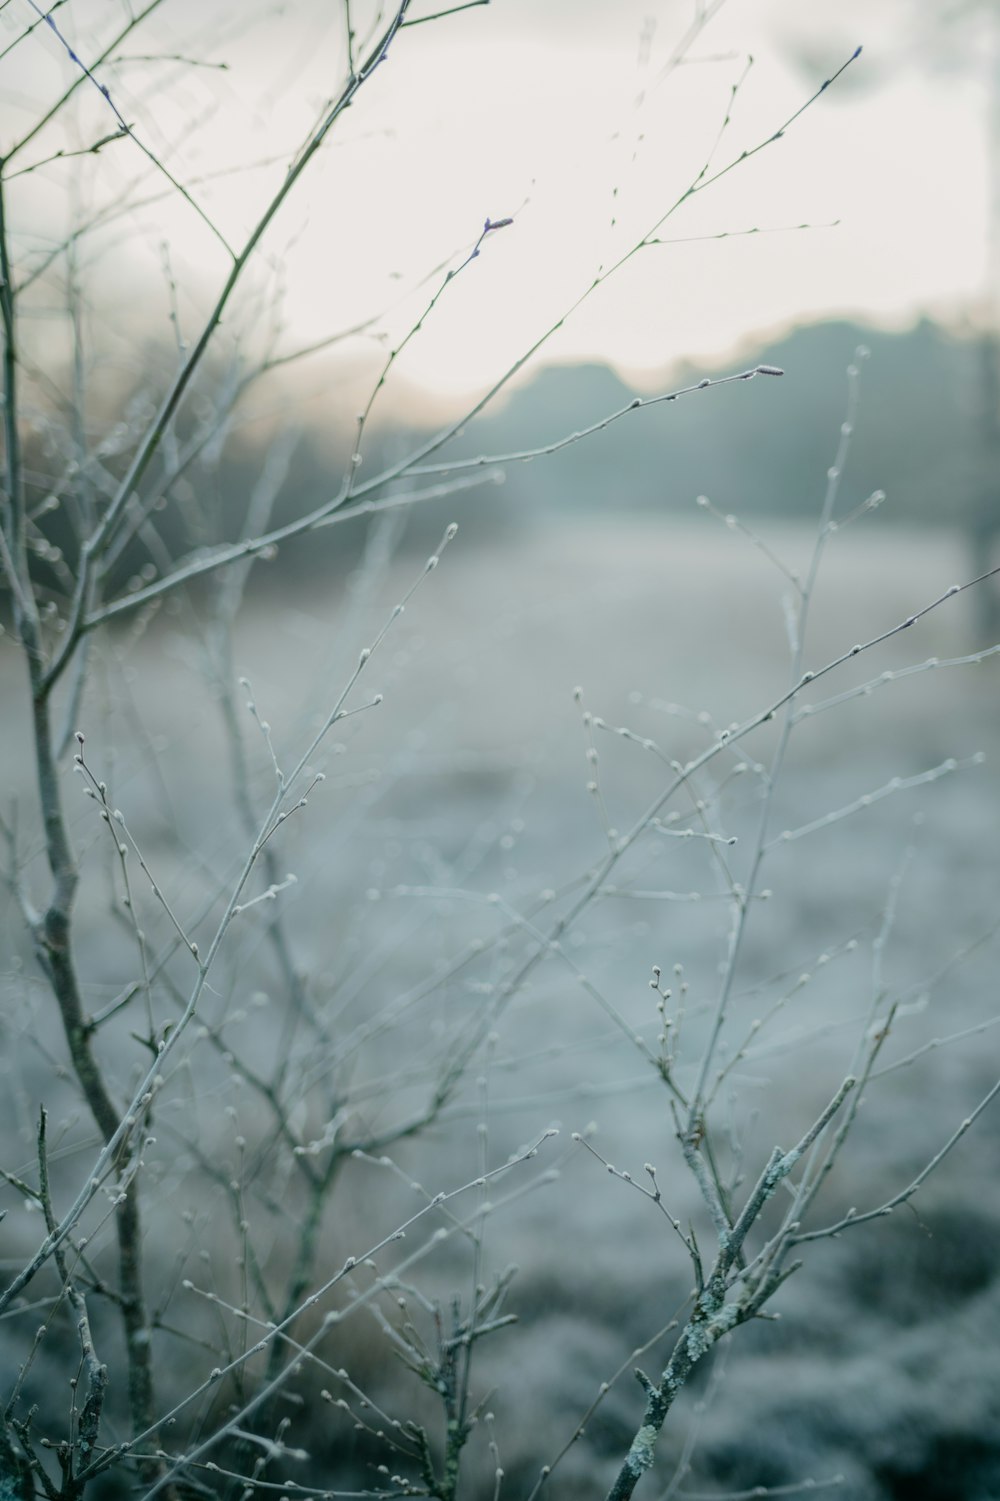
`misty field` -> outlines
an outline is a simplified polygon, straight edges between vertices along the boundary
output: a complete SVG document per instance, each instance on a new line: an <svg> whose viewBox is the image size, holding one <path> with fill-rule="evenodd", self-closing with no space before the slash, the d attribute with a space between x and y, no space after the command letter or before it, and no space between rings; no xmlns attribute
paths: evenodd
<svg viewBox="0 0 1000 1501"><path fill-rule="evenodd" d="M729 932L730 891L756 823L772 724L741 741L631 846L593 900L546 948L546 935L615 839L642 819L668 772L788 688L787 578L737 530L699 512L687 523L635 517L528 525L486 544L463 546L462 529L388 630L346 706L382 701L339 722L304 769L309 798L270 840L278 880L254 879L191 1030L167 1066L141 1157L157 1360L166 1408L251 1343L267 1321L260 1290L301 1254L302 1193L294 1156L318 1158L339 1132L357 1144L316 1227L309 1287L359 1257L333 1295L339 1317L276 1400L301 1485L392 1493L382 1432L398 1416L436 1421L400 1339L517 1264L502 1309L518 1317L478 1344L472 1384L485 1401L470 1474L493 1496L498 1453L505 1496L525 1497L602 1398L543 1489L553 1499L604 1493L642 1404L632 1364L659 1370L692 1279L685 1247L645 1188L653 1181L678 1224L698 1221L697 1190L681 1159L658 1055L675 1048L677 1078L700 1053ZM995 660L904 674L898 669L972 652L967 594L804 691L796 706L845 700L800 717L776 793L769 846L748 920L714 1097L732 1181L810 1125L891 1003L891 1027L816 1223L878 1206L919 1174L995 1081L1000 727ZM668 1422L654 1473L660 1498L838 1481L856 1501L1000 1496L997 1114L987 1110L915 1198L892 1215L815 1246L760 1321L705 1359ZM186 936L205 939L246 849L237 785L260 814L272 796L275 764L292 764L323 722L359 660L423 569L423 553L397 549L392 523L373 529L356 572L297 589L291 579L251 597L225 644L201 598L102 637L73 727L150 874L131 860L131 921L116 846L66 753L64 794L83 868L76 932L86 1001L125 1097L145 1064L135 942L181 1011L185 955L152 878ZM99 1143L73 1088L14 900L3 894L3 1164L16 1176L33 1170L37 1099L47 1105L54 1193L65 1192ZM968 572L957 538L861 520L831 539L813 604L805 663L812 669L901 622ZM32 808L24 685L16 652L0 641L4 808ZM62 1410L71 1322L64 1314L40 1344L23 1389L49 1422ZM38 1211L8 1188L5 1256L12 1268L40 1239ZM177 1420L189 1444L242 1392L240 1375L205 1391ZM767 545L792 572L805 565L815 528L760 523ZM363 1254L436 1194L470 1183L469 1193L429 1213L366 1268ZM40 1315L29 1295L0 1328L21 1360ZM278 911L301 989L292 1007L267 930ZM107 1212L91 1215L86 1255L96 1279L113 1243ZM16 831L29 888L41 844L24 811ZM486 1188L475 1180L534 1143L539 1150ZM120 1338L112 1315L96 1308L103 1352ZM244 772L226 732L226 708L237 711ZM264 1081L287 1103L281 1124Z"/></svg>

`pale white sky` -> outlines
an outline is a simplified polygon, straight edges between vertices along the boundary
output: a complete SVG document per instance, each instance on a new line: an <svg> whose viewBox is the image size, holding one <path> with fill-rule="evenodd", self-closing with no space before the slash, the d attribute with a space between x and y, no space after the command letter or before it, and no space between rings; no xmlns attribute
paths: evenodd
<svg viewBox="0 0 1000 1501"><path fill-rule="evenodd" d="M683 358L711 358L789 323L845 314L900 324L924 312L959 320L982 293L986 272L988 69L983 39L972 23L952 24L929 63L930 7L914 1L727 0L696 43L687 64L663 78L663 66L695 10L684 0L495 0L445 20L405 30L275 225L239 306L239 326L265 323L278 285L288 345L320 338L385 308L389 342L407 332L441 278L412 291L426 271L473 240L485 217L515 216L450 287L399 363L399 377L432 393L452 394L489 383L562 315L597 272L641 237L695 177L718 135L732 86L754 57L713 160L719 166L771 133L860 42L866 50L844 79L776 144L680 209L662 232L675 237L840 220L839 226L647 247L584 304L545 346L541 360L606 360L652 384L656 372ZM331 0L297 0L251 24L222 0L167 0L150 24L120 49L130 59L98 70L119 106L235 244L281 178L284 161L341 75L343 10ZM161 196L84 243L83 260L120 326L168 314L168 262L181 330L189 338L227 270L224 253L186 203ZM144 164L128 141L24 179L10 193L15 223L44 240L78 213L125 192ZM4 145L74 70L56 38L43 28L0 63ZM56 16L81 55L89 58L125 11L119 0L69 0ZM85 89L70 117L81 145L114 124L96 90ZM230 65L227 71L134 60L163 51ZM11 0L0 16L0 46L31 13L25 0ZM25 163L67 143L52 130L24 152ZM200 185L200 175L239 162L250 170ZM448 3L414 0L414 16ZM359 24L372 8L354 3Z"/></svg>

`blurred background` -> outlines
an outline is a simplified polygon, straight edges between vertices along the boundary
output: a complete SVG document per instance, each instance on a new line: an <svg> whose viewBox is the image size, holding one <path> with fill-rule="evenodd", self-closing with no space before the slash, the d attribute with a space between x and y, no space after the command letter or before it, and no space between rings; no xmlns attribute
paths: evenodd
<svg viewBox="0 0 1000 1501"><path fill-rule="evenodd" d="M857 445L889 500L879 520L962 529L977 570L992 554L997 523L998 391L995 294L1000 276L1000 20L990 3L861 5L569 3L508 0L406 30L404 52L379 68L273 224L215 342L201 397L223 429L210 450L220 489L238 492L279 429L297 440L277 516L297 515L304 487L341 482L360 413L391 352L399 350L367 421L360 474L466 410L501 381L498 397L445 455L516 452L562 438L629 401L765 360L788 369L780 390L763 383L642 413L542 466L509 465L501 500L489 488L464 497L469 517L503 526L569 509L596 518L635 508L667 515L705 493L723 509L808 516L847 362L859 341L877 352ZM68 281L84 282L91 421L149 401L200 324L228 269L224 244L240 244L345 65L341 9L303 0L285 11L161 4L122 46L111 45L125 13L98 0L76 0L59 18L4 54L8 131L17 136L75 75L66 45L91 45L117 108L190 194L183 199L126 139L85 150L118 125L96 88L78 88L70 105L24 149L11 203L33 281L34 336L65 391L74 319L65 315ZM767 140L862 43L865 52L784 136L685 200L686 191ZM487 219L513 218L445 290ZM269 366L222 421L226 383L243 381L264 359ZM298 567L325 554L321 534L293 553ZM73 270L49 259L65 235L74 236ZM6 6L0 24L13 43L22 19ZM379 12L355 8L359 43ZM987 588L977 594L985 630L996 601ZM625 265L587 292L624 255Z"/></svg>
<svg viewBox="0 0 1000 1501"><path fill-rule="evenodd" d="M234 1336L219 1309L210 1335L182 1277L237 1300L238 1260L212 1169L257 1152L244 1188L261 1265L280 1282L294 1252L295 1178L231 1057L263 1070L279 1055L303 1140L323 1130L328 1072L350 1102L349 1130L378 1135L420 1106L446 1052L531 946L531 919L563 911L581 877L663 786L656 750L580 721L585 709L672 756L688 756L785 690L794 584L807 567L833 464L842 471L805 654L814 669L999 561L1000 12L993 3L496 0L403 31L267 233L177 421L108 580L112 595L138 593L190 554L297 517L454 426L436 459L486 458L482 485L309 532L272 550L231 593L216 573L94 634L86 686L64 706L183 920L202 933L247 845L238 787L259 811L273 789L273 763L236 682L244 673L282 761L292 763L452 519L460 531L365 672L384 704L347 722L312 761L328 780L280 841L282 919L309 1002L334 1035L367 1043L327 1066L301 1016L294 1023L259 908L218 967L205 1033L171 1074L145 1165L165 1393L177 1396ZM772 831L806 831L770 852L738 979L730 1060L756 1016L772 1020L719 1102L722 1148L736 1162L792 1142L830 1096L885 996L901 1015L830 1208L869 1207L911 1180L996 1078L997 659L972 660L1000 637L996 589L970 590L828 681L795 736L774 809ZM203 322L239 248L345 71L344 8L310 0L257 9L168 0L120 44L131 10L107 0L64 0L47 25L12 3L0 8L0 93L5 141L25 141L7 202L21 294L27 449L39 531L37 571L57 613L71 591L80 515L64 497L109 492ZM704 845L659 829L516 999L433 1130L398 1147L399 1181L375 1161L348 1161L321 1239L321 1270L384 1232L411 1206L409 1175L436 1189L476 1173L484 1123L496 1161L555 1122L563 1132L535 1187L490 1224L489 1265L520 1264L510 1302L522 1325L482 1361L510 1496L525 1497L615 1370L626 1370L543 1494L597 1495L630 1441L639 1407L627 1361L686 1297L691 1269L646 1204L569 1141L576 1130L634 1176L660 1162L672 1213L697 1214L661 1088L625 1033L656 1039L649 978L654 963L690 986L687 1068L698 1055L728 939L727 901ZM836 1478L857 1501L985 1501L1000 1494L996 1118L987 1114L908 1212L822 1247L782 1294L782 1323L756 1326L698 1375L666 1436L650 1496L715 1496ZM2 892L6 1162L29 1173L38 1099L58 1118L58 1183L68 1193L93 1147L13 898ZM66 795L84 868L78 931L88 1006L100 1014L135 978L113 855L67 768ZM0 639L0 776L17 818L26 880L44 892L22 664L9 634ZM310 1449L316 1486L368 1484L382 1452L370 1433L327 1415L306 1372L290 1440ZM747 742L748 773L719 771L704 796L745 867L771 738ZM330 1353L393 1413L424 1412L373 1323ZM89 61L116 108L188 196L124 138L94 87L29 136L78 75L67 46ZM66 1348L53 1344L25 1389L56 1429ZM136 1021L127 1011L102 1033L103 1057L125 1083L137 1069ZM786 371L626 411L630 404L763 364ZM12 1193L10 1262L36 1242L37 1223ZM38 1320L30 1305L0 1329L14 1367ZM425 1285L444 1296L470 1269L452 1246ZM865 51L780 139L770 139L862 45ZM469 1495L494 1495L493 1467L482 1445ZM147 898L143 920L166 952L170 925ZM382 11L351 6L360 48ZM621 411L621 419L548 455L539 452ZM860 372L857 411L848 411L848 366ZM102 1312L101 1348L114 1351L114 1319ZM374 493L391 502L413 485L397 479ZM93 1253L114 1262L106 1226Z"/></svg>

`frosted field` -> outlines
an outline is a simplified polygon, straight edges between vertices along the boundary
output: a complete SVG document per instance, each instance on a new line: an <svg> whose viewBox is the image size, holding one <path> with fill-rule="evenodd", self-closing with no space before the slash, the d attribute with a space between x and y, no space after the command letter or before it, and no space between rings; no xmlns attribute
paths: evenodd
<svg viewBox="0 0 1000 1501"><path fill-rule="evenodd" d="M144 1158L166 1390L176 1398L243 1338L239 1322L204 1294L241 1304L240 1257L283 1286L304 1208L292 1153L250 1077L280 1078L286 1125L299 1144L385 1140L447 1095L425 1130L343 1165L320 1231L310 1288L392 1229L434 1192L458 1187L555 1125L560 1132L490 1189L491 1214L473 1189L377 1260L382 1276L441 1227L451 1231L404 1278L438 1298L518 1264L506 1305L521 1321L484 1341L473 1385L488 1398L509 1497L527 1497L606 1382L625 1367L542 1492L552 1497L602 1496L642 1411L629 1359L681 1306L692 1278L685 1252L656 1207L571 1139L574 1131L638 1181L650 1161L671 1214L711 1238L677 1148L666 1089L634 1038L655 1052L662 1024L649 983L654 964L683 1006L676 1077L691 1076L717 990L731 920L724 868L742 882L761 807L761 778L737 765L769 760L774 726L716 757L669 821L639 836L596 897L515 989L509 981L545 941L613 840L630 831L671 776L662 756L684 760L783 694L789 675L782 574L743 538L704 514L684 525L632 519L532 527L476 548L457 536L368 662L346 706L383 702L336 725L308 765L326 776L271 841L283 890L239 916L214 970L202 1022L172 1057ZM996 662L905 675L808 717L795 729L770 820L769 850L747 922L716 1105L719 1154L754 1178L772 1146L801 1136L845 1076L859 1038L899 1000L880 1068L814 1223L876 1205L914 1178L998 1077L996 941L979 942L997 920L1000 726ZM844 1478L844 1494L868 1501L900 1496L980 1500L1000 1494L997 1111L987 1111L908 1209L805 1251L806 1265L777 1296L781 1321L740 1330L716 1352L669 1420L648 1496L689 1495ZM228 661L194 604L96 645L92 686L78 713L88 756L187 934L206 944L244 850L218 682L245 675L282 767L295 763L422 563L375 542L351 583L270 592L239 617ZM969 572L950 535L874 529L862 520L831 541L814 602L804 665L810 669L904 620ZM55 1018L4 892L4 1167L28 1173L39 1101L57 1123L59 1192L68 1195L94 1152L93 1132L65 1080ZM78 925L88 1006L97 1015L137 978L137 948L108 831L74 782L67 755L66 793L84 863ZM299 1479L332 1489L370 1484L380 1445L317 1397L331 1371L304 1367L289 1440L310 1450ZM327 1335L320 1353L400 1418L435 1412L367 1306ZM963 596L802 692L815 705L892 670L971 651L969 597ZM17 654L0 642L4 803L19 802L19 848L41 897ZM157 1019L175 1015L192 979L134 860L134 898L157 975ZM235 699L254 810L265 810L275 783L267 742L239 690ZM125 1094L143 1055L138 997L100 1032ZM266 930L278 912L304 988L304 1014L292 1017ZM4 1255L13 1266L40 1228L11 1193ZM805 566L812 533L761 526L768 544L792 570ZM470 1494L494 1494L485 1426L469 1457ZM38 1315L11 1318L0 1336L19 1361ZM448 1215L484 1226L482 1261ZM237 1233L225 1182L239 1181L247 1230ZM802 837L779 839L840 809L856 809ZM478 1045L460 1080L449 1075L458 1048ZM106 1222L91 1241L96 1261L113 1254ZM936 1038L971 1035L889 1069ZM395 1294L372 1300L384 1321L400 1317ZM38 1402L56 1343L35 1364ZM584 709L637 739L582 723ZM653 1373L669 1341L638 1361ZM360 1270L350 1288L363 1295L375 1274ZM214 1395L184 1417L206 1422ZM925 785L888 787L936 770Z"/></svg>

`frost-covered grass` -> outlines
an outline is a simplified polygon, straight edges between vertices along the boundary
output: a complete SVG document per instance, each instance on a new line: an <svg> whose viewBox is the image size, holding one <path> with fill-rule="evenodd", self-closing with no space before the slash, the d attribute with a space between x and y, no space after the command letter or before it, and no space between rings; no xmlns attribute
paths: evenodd
<svg viewBox="0 0 1000 1501"><path fill-rule="evenodd" d="M654 829L618 866L613 881L508 998L502 988L577 882L657 792L665 768L645 741L682 760L780 694L788 676L781 575L741 538L704 515L684 526L620 521L546 529L462 555L460 536L372 659L363 699L385 695L313 760L327 778L273 840L284 888L239 916L205 1000L203 1023L168 1069L141 1168L149 1197L150 1301L174 1334L157 1334L166 1401L234 1357L264 1314L254 1282L281 1284L300 1248L303 1201L292 1148L319 1162L339 1131L373 1144L368 1160L344 1161L310 1272L311 1289L403 1221L429 1195L467 1182L558 1125L522 1171L455 1204L479 1234L471 1243L446 1211L428 1216L441 1244L411 1239L337 1285L336 1305L372 1300L317 1346L326 1367L305 1366L288 1441L310 1451L301 1476L327 1488L365 1479L380 1442L331 1413L320 1387L368 1422L337 1368L392 1416L435 1418L430 1400L393 1357L386 1321L426 1326L432 1301L518 1263L506 1304L521 1320L484 1343L473 1386L486 1393L511 1494L527 1494L612 1376L624 1369L547 1485L549 1496L599 1495L634 1438L641 1404L628 1357L684 1306L692 1270L679 1238L639 1185L655 1184L671 1217L710 1238L678 1150L664 1082L649 1063L667 1016L678 1029L676 1078L690 1077L726 951L730 903L717 877L719 840L736 873L759 808L759 781L733 767L768 752L770 727L735 751L704 811ZM997 823L995 666L989 661L884 682L801 723L778 789L773 828L796 831L838 809L853 811L770 852L738 968L715 1098L719 1153L753 1178L773 1145L797 1140L847 1072L877 992L899 1000L891 1034L816 1223L872 1207L907 1185L994 1081L995 945L969 950L995 921L997 888L988 830ZM949 1473L950 1497L988 1495L996 1454L983 1432L997 1371L968 1353L999 1304L985 1247L998 1228L983 1189L996 1132L987 1114L913 1205L841 1242L822 1242L774 1301L782 1322L737 1331L695 1377L668 1424L656 1469L662 1495L679 1463L709 1489L845 1478L847 1494L879 1501ZM184 609L141 634L105 638L82 713L87 756L187 932L197 932L246 842L232 802L232 766L193 614ZM249 607L236 629L233 663L250 683L256 718L241 707L251 798L262 806L274 775L262 720L282 765L308 740L415 567L374 547L352 584ZM864 520L832 540L813 606L809 667L895 624L962 575L959 548L948 535L865 529ZM5 914L7 1025L6 1161L28 1170L34 1129L28 1101L43 1098L54 1123L53 1177L66 1183L95 1142L65 1079L11 904ZM94 806L66 788L82 859L80 960L89 1008L99 1014L135 976L135 942L123 917L119 870ZM958 600L802 695L816 703L902 667L967 651L965 600ZM424 1130L381 1151L374 1144L424 1112L452 1049L472 1032L489 1015L473 1061ZM264 928L280 908L313 1018L292 1023ZM130 1002L101 1037L128 1088L141 1020ZM150 955L165 958L170 924L139 878L134 887ZM765 535L793 570L815 536L807 523ZM4 779L14 797L29 795L28 764L13 735L4 739ZM416 1254L399 1287L371 1297L372 1278ZM284 1144L254 1079L268 1078L282 1099ZM27 1252L38 1226L17 1206L7 1224ZM10 648L0 658L4 702L22 693ZM39 1357L28 1391L42 1401L54 1371ZM488 1496L495 1466L484 1441L473 1460ZM109 1248L106 1222L92 1240L97 1266ZM668 1339L637 1362L658 1372ZM933 769L928 785L891 787Z"/></svg>

